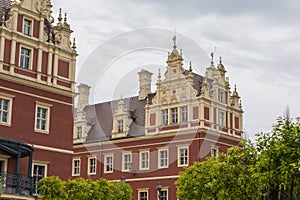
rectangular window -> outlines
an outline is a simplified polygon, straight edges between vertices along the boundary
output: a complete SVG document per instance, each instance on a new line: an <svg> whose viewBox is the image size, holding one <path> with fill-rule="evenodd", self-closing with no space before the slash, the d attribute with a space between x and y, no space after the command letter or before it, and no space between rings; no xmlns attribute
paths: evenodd
<svg viewBox="0 0 300 200"><path fill-rule="evenodd" d="M118 120L117 123L118 133L124 132L124 128L122 127L124 127L124 123L123 120Z"/></svg>
<svg viewBox="0 0 300 200"><path fill-rule="evenodd" d="M105 158L105 170L104 168L105 172L105 173L109 173L113 172L113 155L106 155Z"/></svg>
<svg viewBox="0 0 300 200"><path fill-rule="evenodd" d="M91 175L96 174L96 158L94 157L92 157L88 159L88 175Z"/></svg>
<svg viewBox="0 0 300 200"><path fill-rule="evenodd" d="M77 138L82 138L82 126L77 126Z"/></svg>
<svg viewBox="0 0 300 200"><path fill-rule="evenodd" d="M46 177L46 165L38 164L33 164L33 181L34 189L34 193L37 194L38 190L38 184L39 180L40 180L45 177Z"/></svg>
<svg viewBox="0 0 300 200"><path fill-rule="evenodd" d="M219 113L219 125L221 126L225 126L225 112L221 111Z"/></svg>
<svg viewBox="0 0 300 200"><path fill-rule="evenodd" d="M223 90L219 89L219 102L224 103L225 103L225 92Z"/></svg>
<svg viewBox="0 0 300 200"><path fill-rule="evenodd" d="M172 124L174 124L178 123L178 108L172 108L171 110L172 120Z"/></svg>
<svg viewBox="0 0 300 200"><path fill-rule="evenodd" d="M188 147L181 147L179 148L178 149L178 166L180 167L184 166L188 166Z"/></svg>
<svg viewBox="0 0 300 200"><path fill-rule="evenodd" d="M23 33L28 36L32 35L31 34L31 28L32 22L30 20L26 19L24 19L23 29Z"/></svg>
<svg viewBox="0 0 300 200"><path fill-rule="evenodd" d="M10 103L8 99L4 99L0 98L0 123L4 123L6 124L8 123L9 111L9 103Z"/></svg>
<svg viewBox="0 0 300 200"><path fill-rule="evenodd" d="M36 129L39 130L45 131L47 128L47 115L48 109L40 107L37 107L36 120Z"/></svg>
<svg viewBox="0 0 300 200"><path fill-rule="evenodd" d="M159 158L158 163L158 165L159 163L158 168L167 168L168 166L168 150L166 149L161 149L163 150L159 150L158 153L159 154L158 157Z"/></svg>
<svg viewBox="0 0 300 200"><path fill-rule="evenodd" d="M30 69L30 62L31 50L27 49L23 47L21 47L20 60L20 67L26 69Z"/></svg>
<svg viewBox="0 0 300 200"><path fill-rule="evenodd" d="M211 158L212 156L215 160L217 158L218 154L218 149L216 148L211 148Z"/></svg>
<svg viewBox="0 0 300 200"><path fill-rule="evenodd" d="M73 159L73 160L72 175L75 176L79 176L80 174L80 159Z"/></svg>
<svg viewBox="0 0 300 200"><path fill-rule="evenodd" d="M123 155L123 171L130 171L132 166L132 154L130 153L126 153L124 154Z"/></svg>
<svg viewBox="0 0 300 200"><path fill-rule="evenodd" d="M149 152L147 151L143 152L140 152L140 168L141 170L145 170L149 169Z"/></svg>
<svg viewBox="0 0 300 200"><path fill-rule="evenodd" d="M148 192L146 191L139 191L139 200L148 200Z"/></svg>
<svg viewBox="0 0 300 200"><path fill-rule="evenodd" d="M168 109L164 109L163 111L162 109L162 124L164 125L168 125Z"/></svg>
<svg viewBox="0 0 300 200"><path fill-rule="evenodd" d="M182 108L181 106L181 122L187 122L188 120L188 107L187 106L183 106Z"/></svg>
<svg viewBox="0 0 300 200"><path fill-rule="evenodd" d="M168 200L168 191L166 190L162 190L160 193L160 200Z"/></svg>

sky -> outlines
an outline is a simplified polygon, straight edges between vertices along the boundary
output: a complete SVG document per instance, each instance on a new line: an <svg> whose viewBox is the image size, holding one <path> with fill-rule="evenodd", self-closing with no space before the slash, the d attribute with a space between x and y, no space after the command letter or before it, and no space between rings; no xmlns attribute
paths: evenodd
<svg viewBox="0 0 300 200"><path fill-rule="evenodd" d="M193 70L203 75L210 62L209 54L214 51L215 57L215 62L219 62L217 57L221 56L233 89L235 83L241 97L244 111L244 131L248 136L253 137L255 133L270 131L278 116L282 115L289 106L291 117L296 118L300 116L300 25L300 2L296 0L254 0L250 1L232 0L221 1L215 0L191 0L187 1L169 0L160 1L156 0L87 0L83 1L73 0L52 0L53 8L53 17L57 19L59 7L66 13L73 32L72 37L76 38L78 55L77 62L77 83L83 82L93 86L91 103L106 101L124 96L136 95L138 84L137 72L144 68L154 73L153 82L155 83L158 69L165 70L167 56L167 52L172 50L173 43L172 39L176 29L178 48L183 48L184 66L188 70L188 61L193 62Z"/></svg>

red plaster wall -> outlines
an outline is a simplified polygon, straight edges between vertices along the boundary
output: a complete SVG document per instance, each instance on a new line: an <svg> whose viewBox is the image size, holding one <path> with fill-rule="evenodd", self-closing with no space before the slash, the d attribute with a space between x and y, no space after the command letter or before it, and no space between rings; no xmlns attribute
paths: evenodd
<svg viewBox="0 0 300 200"><path fill-rule="evenodd" d="M40 22L36 20L34 20L34 24L33 29L34 27L33 32L33 37L39 38L39 32L40 26Z"/></svg>
<svg viewBox="0 0 300 200"><path fill-rule="evenodd" d="M58 63L58 75L63 77L65 78L69 78L69 63L65 61L61 60L59 60Z"/></svg>
<svg viewBox="0 0 300 200"><path fill-rule="evenodd" d="M10 63L11 53L11 40L9 40L5 39L5 45L4 58L4 62L6 63Z"/></svg>

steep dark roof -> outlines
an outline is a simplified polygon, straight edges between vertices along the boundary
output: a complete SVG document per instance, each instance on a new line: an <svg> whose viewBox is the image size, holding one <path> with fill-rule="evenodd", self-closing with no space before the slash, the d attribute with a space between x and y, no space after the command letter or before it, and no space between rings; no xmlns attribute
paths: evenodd
<svg viewBox="0 0 300 200"><path fill-rule="evenodd" d="M113 114L117 107L118 100L113 100L115 101L106 102L88 106L85 109L86 114L86 118L89 123L92 127L88 133L87 141L103 140L107 140L111 139L111 133L113 126ZM132 122L129 128L129 137L140 136L145 134L144 126L145 128L145 110L146 100L138 100L138 97L132 97L123 99L129 112L129 115L132 120ZM149 95L149 97L152 100L153 95Z"/></svg>
<svg viewBox="0 0 300 200"><path fill-rule="evenodd" d="M9 10L10 9L11 1L9 0L0 0L0 20L2 20L3 13L5 13L5 19L7 19Z"/></svg>
<svg viewBox="0 0 300 200"><path fill-rule="evenodd" d="M193 75L194 86L193 86L196 91L197 89L198 94L197 92L197 96L200 96L201 92L201 86L204 78L200 75L195 73L192 73ZM184 73L185 76L189 75L190 72L187 70L185 70Z"/></svg>

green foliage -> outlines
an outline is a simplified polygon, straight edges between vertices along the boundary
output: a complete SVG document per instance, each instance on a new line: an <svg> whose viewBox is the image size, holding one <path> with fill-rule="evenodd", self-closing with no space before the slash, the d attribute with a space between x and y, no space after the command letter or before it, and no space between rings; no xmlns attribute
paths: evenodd
<svg viewBox="0 0 300 200"><path fill-rule="evenodd" d="M293 122L290 118L285 119L279 118L271 133L262 133L257 135L256 143L254 144L249 141L243 141L239 147L233 147L228 150L227 155L221 153L217 159L209 158L205 161L200 163L196 163L192 166L188 167L185 171L181 173L179 178L176 184L178 188L177 195L179 199L184 200L220 199L233 200L246 199L250 200L261 199L264 195L266 199L277 200L281 195L281 199L288 199L292 200L298 198L300 193L300 126L299 122Z"/></svg>
<svg viewBox="0 0 300 200"><path fill-rule="evenodd" d="M39 181L39 194L43 195L42 196L42 200L65 200L67 196L66 192L65 191L65 182L60 179L56 176L49 176L51 177L44 178Z"/></svg>
<svg viewBox="0 0 300 200"><path fill-rule="evenodd" d="M42 198L42 200L76 200L110 200L114 199L123 200L132 200L132 191L131 187L127 184L120 182L110 182L104 179L100 179L94 182L88 178L87 180L82 178L75 179L71 179L67 181L63 181L57 177L51 176L52 177L47 177L40 180L39 185L39 194Z"/></svg>

